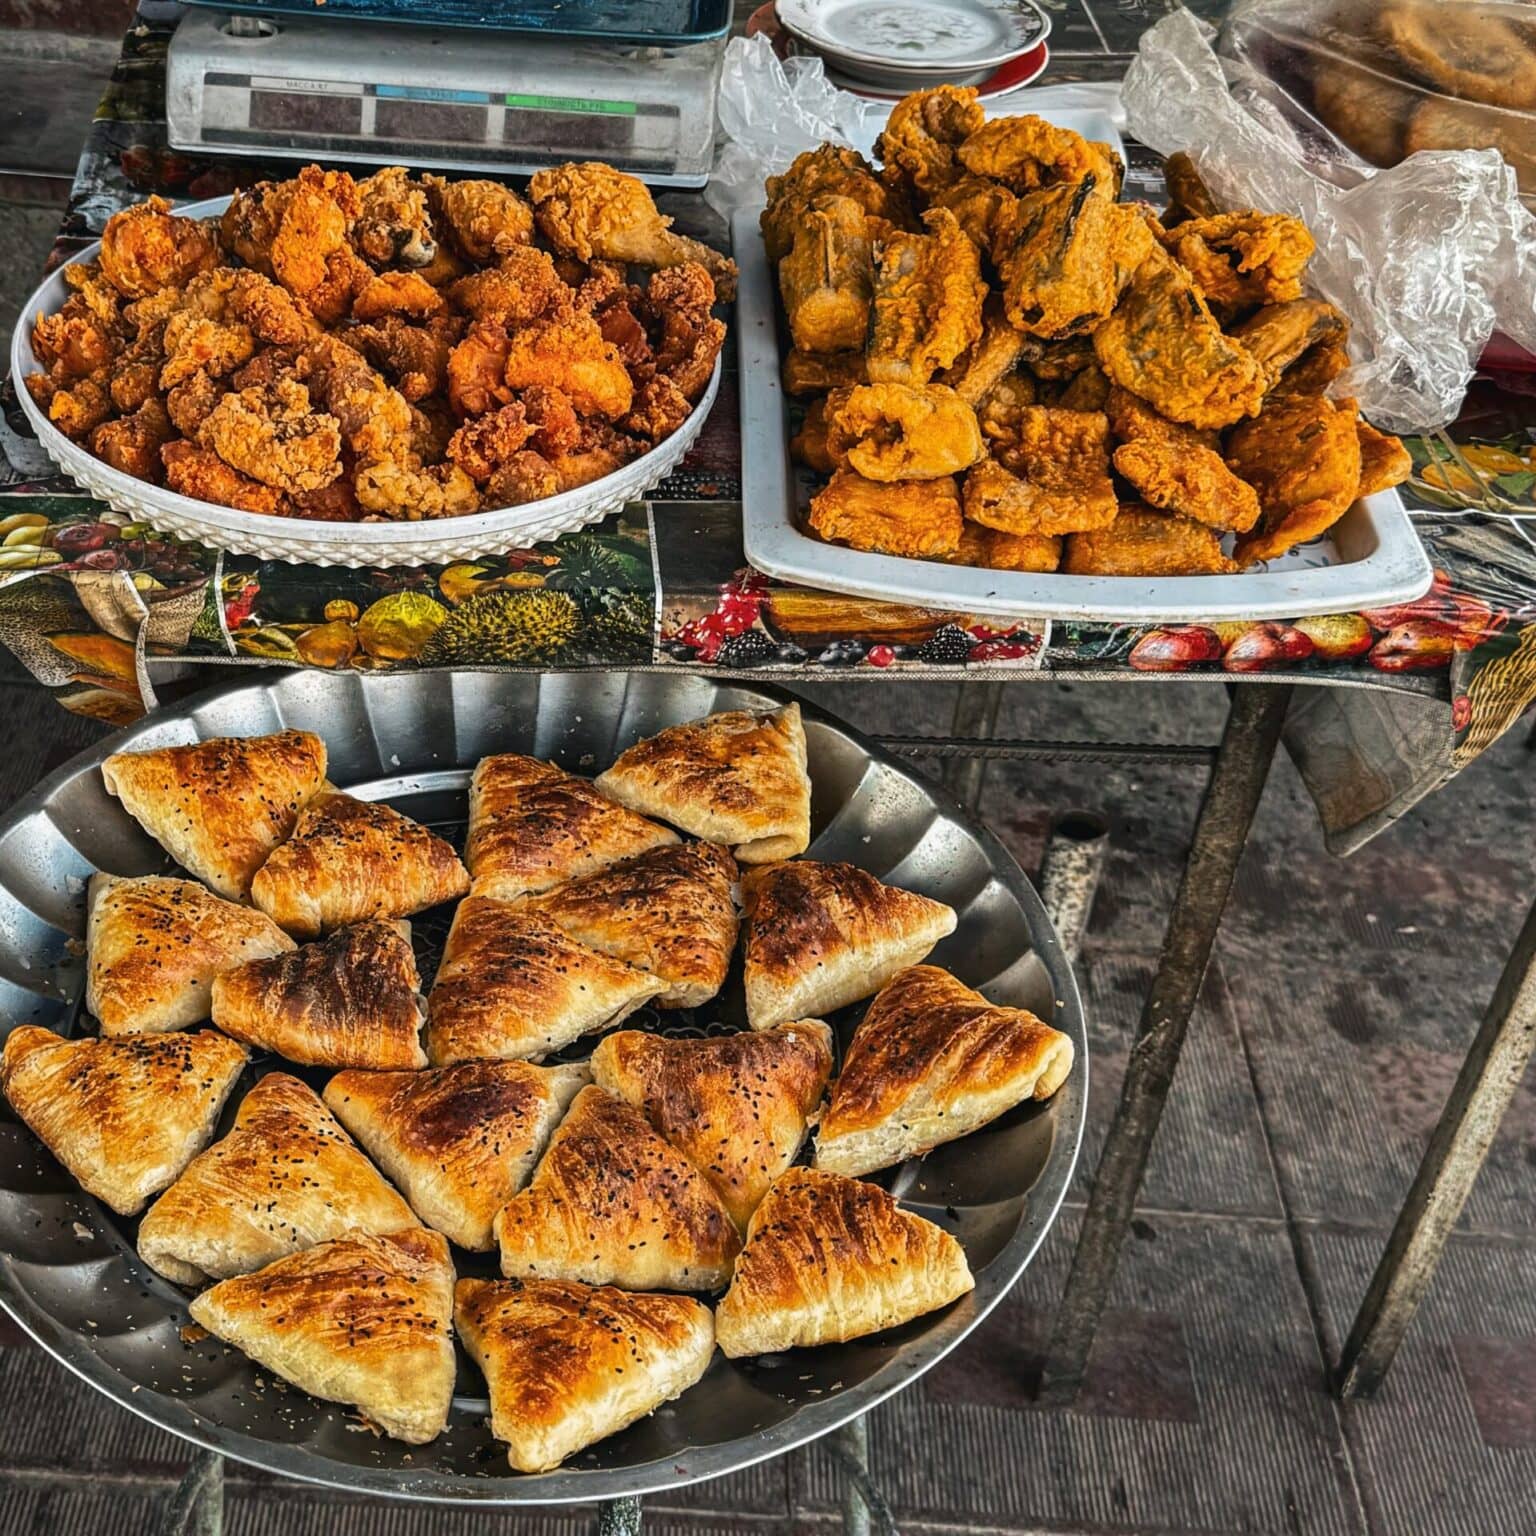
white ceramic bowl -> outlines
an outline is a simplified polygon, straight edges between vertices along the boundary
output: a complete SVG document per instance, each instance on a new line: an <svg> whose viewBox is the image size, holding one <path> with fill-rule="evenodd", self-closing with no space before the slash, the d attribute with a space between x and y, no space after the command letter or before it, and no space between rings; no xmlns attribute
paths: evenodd
<svg viewBox="0 0 1536 1536"><path fill-rule="evenodd" d="M36 289L19 315L12 340L11 367L18 397L42 447L62 472L117 510L158 529L234 553L294 563L355 567L437 564L525 547L602 519L648 492L675 469L701 430L717 394L721 373L719 357L706 392L681 427L658 445L611 474L589 484L538 501L451 518L422 521L332 523L249 512L184 496L119 472L59 431L33 400L21 379L44 369L30 347L32 326L37 313L56 313L70 295L60 267ZM230 198L222 197L179 206L177 213L198 217L222 213ZM94 260L100 242L83 249L66 264Z"/></svg>

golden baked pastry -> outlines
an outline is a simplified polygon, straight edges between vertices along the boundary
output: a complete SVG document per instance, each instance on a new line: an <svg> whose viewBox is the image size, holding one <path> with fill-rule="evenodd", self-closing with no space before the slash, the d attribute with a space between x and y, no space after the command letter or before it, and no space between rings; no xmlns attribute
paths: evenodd
<svg viewBox="0 0 1536 1536"><path fill-rule="evenodd" d="M708 1308L691 1298L664 1294L633 1295L610 1287L593 1288L569 1282L541 1280L495 1282L465 1278L456 1287L455 1321L461 1340L487 1379L493 1435L507 1443L510 1464L521 1473L549 1472L581 1448L612 1435L687 1389L705 1373L714 1351L714 1325Z"/></svg>
<svg viewBox="0 0 1536 1536"><path fill-rule="evenodd" d="M536 758L515 754L502 754L481 759L472 777L465 858L477 893L507 900L526 893L537 893L678 840L674 832L618 806L597 792L591 782Z"/></svg>
<svg viewBox="0 0 1536 1536"><path fill-rule="evenodd" d="M855 1339L899 1325L944 1306L972 1289L974 1284L961 1244L941 1227L901 1209L889 1193L870 1183L810 1169L793 1168L777 1181L754 1214L732 1283L716 1310L717 1341L729 1359Z"/></svg>
<svg viewBox="0 0 1536 1536"><path fill-rule="evenodd" d="M546 917L582 944L651 973L666 984L653 1001L658 1008L696 1007L716 995L724 984L735 945L738 921L732 890L738 873L734 858L719 844L703 842L664 846L527 900L521 905Z"/></svg>
<svg viewBox="0 0 1536 1536"><path fill-rule="evenodd" d="M289 841L273 853L251 882L252 901L291 933L304 939L364 919L406 917L464 894L469 889L469 875L450 845L425 827L384 804L362 801L334 790L312 802L300 816Z"/></svg>
<svg viewBox="0 0 1536 1536"><path fill-rule="evenodd" d="M213 979L223 971L248 961L292 950L295 942L264 914L217 897L197 882L166 877L123 878L99 873L91 877L88 887L86 1006L107 1037L179 1029L209 1017Z"/></svg>
<svg viewBox="0 0 1536 1536"><path fill-rule="evenodd" d="M106 788L180 866L226 898L241 900L249 894L252 878L273 850L289 836L301 811L324 784L327 760L325 743L310 732L286 731L272 735L243 738L213 738L195 744L108 756L101 769Z"/></svg>
<svg viewBox="0 0 1536 1536"><path fill-rule="evenodd" d="M640 1111L591 1085L580 1092L553 1137L528 1186L509 1201L494 1221L505 1276L574 1280L592 1284L614 1284L636 1290L714 1290L726 1284L741 1241L725 1205L704 1175L652 1128Z"/></svg>
<svg viewBox="0 0 1536 1536"><path fill-rule="evenodd" d="M762 863L803 853L809 843L811 785L806 769L806 740L798 703L760 714L731 710L667 729L628 748L594 783L604 795L634 810L656 816L700 838L731 845L739 862Z"/></svg>
<svg viewBox="0 0 1536 1536"><path fill-rule="evenodd" d="M189 1286L251 1272L285 1256L356 1229L379 1235L418 1224L410 1209L353 1144L315 1094L304 1083L284 1073L270 1073L247 1092L230 1133L198 1156L145 1214L137 1238L141 1258L170 1281Z"/></svg>
<svg viewBox="0 0 1536 1536"><path fill-rule="evenodd" d="M744 983L748 1021L754 1029L823 1014L877 992L898 971L921 960L939 940L954 931L957 916L946 904L884 883L854 865L797 860L749 871L742 883L745 923Z"/></svg>
<svg viewBox="0 0 1536 1536"><path fill-rule="evenodd" d="M137 1214L149 1197L170 1185L207 1141L248 1056L242 1047L213 1031L108 1040L85 1038L67 1040L39 1026L19 1026L10 1033L0 1054L0 1086L13 1109L80 1185L122 1215Z"/></svg>
<svg viewBox="0 0 1536 1536"><path fill-rule="evenodd" d="M287 1382L318 1398L353 1406L388 1435L411 1444L426 1444L443 1431L451 1405L456 1368L451 1332L454 1274L446 1242L438 1233L413 1228L383 1235L354 1232L277 1260L257 1272L223 1281L189 1302L193 1320Z"/></svg>
<svg viewBox="0 0 1536 1536"><path fill-rule="evenodd" d="M704 1039L671 1039L634 1031L619 1031L601 1040L590 1061L597 1086L643 1111L655 1129L702 1170L742 1229L774 1180L794 1161L821 1100L833 1065L832 1031L822 1020L809 1019L766 1030Z"/></svg>
<svg viewBox="0 0 1536 1536"><path fill-rule="evenodd" d="M1071 1040L1024 1009L996 1006L937 966L914 966L900 973L873 1001L853 1036L817 1136L816 1168L854 1176L890 1166L974 1131L1025 1100L1050 1098L1070 1074L1074 1053Z"/></svg>
<svg viewBox="0 0 1536 1536"><path fill-rule="evenodd" d="M234 1038L306 1065L387 1069L426 1067L427 1061L418 1037L423 1015L417 969L407 923L368 921L344 928L293 952L246 963L217 977L212 990L213 1021Z"/></svg>
<svg viewBox="0 0 1536 1536"><path fill-rule="evenodd" d="M486 1251L496 1246L492 1226L496 1213L526 1181L561 1116L590 1075L585 1065L535 1066L527 1062L485 1060L428 1071L341 1071L324 1088L323 1101L406 1197L420 1219L463 1248Z"/></svg>
<svg viewBox="0 0 1536 1536"><path fill-rule="evenodd" d="M487 1057L538 1060L585 1034L615 1025L663 989L662 980L578 943L546 918L511 903L474 895L459 904L428 1001L427 1055L434 1066Z"/></svg>

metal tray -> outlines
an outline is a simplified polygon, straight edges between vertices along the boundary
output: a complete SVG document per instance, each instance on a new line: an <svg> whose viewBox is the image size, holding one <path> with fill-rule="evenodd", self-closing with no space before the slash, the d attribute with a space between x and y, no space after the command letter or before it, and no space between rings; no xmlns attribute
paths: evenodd
<svg viewBox="0 0 1536 1536"><path fill-rule="evenodd" d="M430 1445L414 1448L364 1432L353 1414L282 1386L218 1340L183 1341L187 1296L137 1261L131 1223L84 1195L7 1109L0 1108L0 1304L58 1360L122 1406L191 1441L284 1476L407 1499L507 1504L584 1501L663 1489L724 1474L821 1436L908 1384L966 1336L1014 1284L1051 1225L1071 1177L1083 1125L1087 1079L1086 1038L1076 984L1037 896L1006 849L947 796L832 717L804 704L813 790L813 857L847 860L955 906L960 922L933 957L996 1001L1029 1007L1072 1037L1078 1061L1066 1085L1047 1106L1026 1105L979 1132L880 1178L910 1206L958 1235L978 1280L974 1292L942 1311L867 1340L741 1363L716 1356L705 1378L676 1402L544 1476L515 1475L487 1426L483 1382L464 1358L447 1432ZM98 868L129 876L165 869L165 857L104 791L98 766L109 752L298 726L320 732L330 747L330 777L355 793L389 802L459 837L470 766L490 751L525 750L592 773L641 736L719 708L774 706L789 696L774 688L659 675L348 675L262 672L216 688L102 743L49 777L0 824L0 1020L79 1031L84 880ZM739 968L718 1000L696 1013L641 1014L630 1024L686 1035L744 1024ZM441 909L414 922L424 975L430 977L449 915ZM492 1273L490 1257L454 1252L459 1273ZM859 1004L830 1018L844 1044L862 1009ZM328 1074L294 1069L318 1087Z"/></svg>
<svg viewBox="0 0 1536 1536"><path fill-rule="evenodd" d="M821 541L803 530L804 511L819 480L790 462L788 401L780 381L780 322L776 283L757 227L761 205L736 211L731 238L739 272L737 315L742 423L744 551L752 566L779 579L851 595L986 615L1145 623L1297 617L1358 610L1414 600L1429 590L1432 566L1395 489L1358 500L1327 536L1259 569L1230 576L1110 577L995 571L851 550ZM1057 111L1044 114L1057 124L1122 147L1111 119L1104 113Z"/></svg>
<svg viewBox="0 0 1536 1536"><path fill-rule="evenodd" d="M37 405L21 380L43 369L31 347L32 320L40 313L55 314L69 297L62 266L95 260L100 241L83 248L44 279L22 308L11 343L11 374L18 400L42 448L63 473L114 508L161 531L196 540L210 547L267 560L356 568L441 563L530 546L600 520L640 498L671 474L700 434L718 392L723 362L717 358L707 389L679 429L639 457L589 484L521 505L432 520L333 523L244 511L185 496L119 471L63 434ZM226 196L176 206L178 215L206 218L223 212L231 200Z"/></svg>

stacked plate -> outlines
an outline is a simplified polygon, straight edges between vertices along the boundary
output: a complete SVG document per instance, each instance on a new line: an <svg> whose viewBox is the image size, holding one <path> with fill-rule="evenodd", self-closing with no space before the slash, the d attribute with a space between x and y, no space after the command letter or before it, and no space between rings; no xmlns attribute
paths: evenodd
<svg viewBox="0 0 1536 1536"><path fill-rule="evenodd" d="M866 95L897 97L940 84L976 86L984 96L1018 88L1034 78L1046 66L1049 19L1029 0L777 0L777 20L801 49L819 54L833 83Z"/></svg>

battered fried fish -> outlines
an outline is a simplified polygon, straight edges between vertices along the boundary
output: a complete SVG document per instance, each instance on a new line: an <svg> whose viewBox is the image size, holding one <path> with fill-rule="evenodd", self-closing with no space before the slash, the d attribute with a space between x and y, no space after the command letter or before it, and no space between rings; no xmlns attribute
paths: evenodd
<svg viewBox="0 0 1536 1536"><path fill-rule="evenodd" d="M1363 497L1402 483L1412 472L1412 458L1399 438L1378 431L1362 418L1357 417L1356 428L1361 454L1361 477L1356 495Z"/></svg>
<svg viewBox="0 0 1536 1536"><path fill-rule="evenodd" d="M1066 538L1061 569L1068 574L1119 576L1230 574L1240 567L1224 555L1216 532L1195 519L1162 513L1136 505L1125 505L1111 524L1100 530L1074 534Z"/></svg>
<svg viewBox="0 0 1536 1536"><path fill-rule="evenodd" d="M950 367L981 335L981 307L987 288L981 277L978 253L949 211L937 209L924 214L927 235L895 234L878 248L871 335L866 357L869 382L927 383L938 370Z"/></svg>
<svg viewBox="0 0 1536 1536"><path fill-rule="evenodd" d="M1053 183L1090 183L1102 200L1115 201L1124 169L1108 145L1088 141L1074 131L1057 127L1039 117L1029 114L996 118L977 127L959 148L958 157L965 169L977 176L1000 182L1015 192L1025 193Z"/></svg>
<svg viewBox="0 0 1536 1536"><path fill-rule="evenodd" d="M978 339L943 377L942 382L952 388L963 400L974 406L1006 375L1012 371L1018 362L1025 339L1007 320L999 300L990 295L983 307L982 332Z"/></svg>
<svg viewBox="0 0 1536 1536"><path fill-rule="evenodd" d="M870 165L857 151L827 143L799 155L783 175L769 177L766 184L767 206L759 220L769 261L777 262L793 247L795 235L806 212L826 196L842 196L857 202L869 216L884 221L894 229L907 226L911 214L903 193L879 179Z"/></svg>
<svg viewBox="0 0 1536 1536"><path fill-rule="evenodd" d="M984 445L973 407L955 391L937 383L919 387L893 383L877 383L850 389L829 416L829 429L842 437L841 455L850 468L869 480L884 482L936 480L963 471L983 456Z"/></svg>
<svg viewBox="0 0 1536 1536"><path fill-rule="evenodd" d="M954 214L962 230L983 253L990 253L998 224L1017 201L1017 196L1002 184L967 174L951 183L931 199L929 206L946 208Z"/></svg>
<svg viewBox="0 0 1536 1536"><path fill-rule="evenodd" d="M1192 277L1209 305L1229 315L1253 306L1285 302L1302 296L1301 277L1316 245L1302 220L1287 214L1262 213L1250 210L1187 220L1166 236L1167 248Z"/></svg>
<svg viewBox="0 0 1536 1536"><path fill-rule="evenodd" d="M787 354L782 367L782 383L787 394L798 397L820 394L832 389L866 383L870 380L864 351L816 354L793 349Z"/></svg>
<svg viewBox="0 0 1536 1536"><path fill-rule="evenodd" d="M1349 325L1347 318L1332 305L1320 300L1299 298L1264 306L1230 332L1260 364L1272 388L1290 366L1311 348L1321 343L1342 348L1348 339Z"/></svg>
<svg viewBox="0 0 1536 1536"><path fill-rule="evenodd" d="M869 480L850 470L840 470L812 501L808 521L812 530L824 539L845 544L858 550L922 558L952 553L960 543L962 520L959 495L953 478L889 484Z"/></svg>
<svg viewBox="0 0 1536 1536"><path fill-rule="evenodd" d="M885 180L909 186L929 198L944 190L962 174L955 150L985 123L985 113L975 88L945 85L908 94L893 108L884 130L875 143L875 154L883 163Z"/></svg>
<svg viewBox="0 0 1536 1536"><path fill-rule="evenodd" d="M1121 444L1112 458L1115 470L1133 486L1145 503L1157 509L1182 514L1223 531L1247 532L1259 518L1260 506L1254 489L1231 472L1218 454L1192 443L1181 448L1165 443L1143 441Z"/></svg>
<svg viewBox="0 0 1536 1536"><path fill-rule="evenodd" d="M795 347L814 353L838 352L862 347L868 330L873 298L873 249L863 208L851 198L828 195L807 211L795 235L794 245L779 263L778 282Z"/></svg>
<svg viewBox="0 0 1536 1536"><path fill-rule="evenodd" d="M965 481L965 515L972 521L1010 533L1053 535L1102 527L1116 516L1116 500L1109 472L1108 421L1103 414L1029 405L1021 410L1016 438L994 444L997 459L984 461L971 470Z"/></svg>
<svg viewBox="0 0 1536 1536"><path fill-rule="evenodd" d="M1220 210L1187 151L1176 151L1168 157L1164 165L1164 174L1170 205L1161 217L1163 227L1169 229L1188 219L1201 219L1215 216Z"/></svg>

